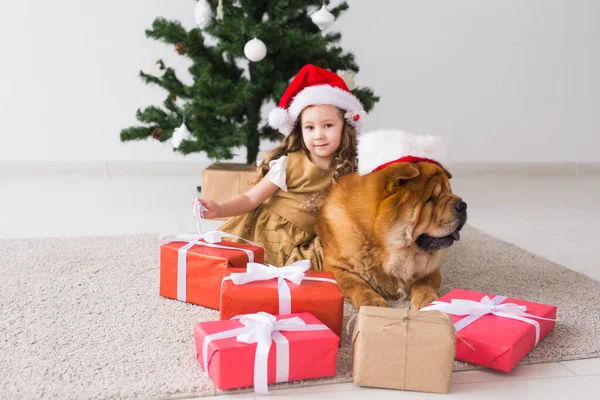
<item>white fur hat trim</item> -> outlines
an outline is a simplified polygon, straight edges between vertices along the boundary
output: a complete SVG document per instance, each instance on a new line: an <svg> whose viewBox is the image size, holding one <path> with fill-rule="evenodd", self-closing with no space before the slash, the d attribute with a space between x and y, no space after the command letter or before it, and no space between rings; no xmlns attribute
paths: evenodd
<svg viewBox="0 0 600 400"><path fill-rule="evenodd" d="M399 159L403 157L410 157L421 158L435 161L448 171L450 164L450 157L444 142L441 138L434 136L413 134L398 130L379 130L371 132L363 133L358 139L358 171L359 175L366 175L381 166Z"/></svg>

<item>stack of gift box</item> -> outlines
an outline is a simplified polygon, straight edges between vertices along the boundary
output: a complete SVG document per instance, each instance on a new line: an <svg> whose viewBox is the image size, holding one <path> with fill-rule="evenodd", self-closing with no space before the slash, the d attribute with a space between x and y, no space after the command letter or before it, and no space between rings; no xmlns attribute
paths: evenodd
<svg viewBox="0 0 600 400"><path fill-rule="evenodd" d="M163 237L160 259L160 295L165 297L220 310L220 320L195 324L196 360L220 390L253 386L257 393L267 393L271 383L335 376L337 355L342 333L344 298L331 272L311 271L309 261L301 261L285 267L264 265L264 250L254 242L239 243L228 239L239 239L223 232L215 231L204 234ZM441 393L448 393L454 359L509 373L554 327L556 307L495 295L456 289L420 311L394 308L361 307L351 336L354 353L353 370L354 383L361 386Z"/></svg>

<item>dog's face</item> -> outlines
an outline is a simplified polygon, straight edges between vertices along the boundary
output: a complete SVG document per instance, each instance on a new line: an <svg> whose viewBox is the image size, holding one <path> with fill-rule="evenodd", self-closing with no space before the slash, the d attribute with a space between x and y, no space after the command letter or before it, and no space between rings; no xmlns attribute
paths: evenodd
<svg viewBox="0 0 600 400"><path fill-rule="evenodd" d="M377 172L382 175L384 187L377 218L377 224L387 226L387 237L396 240L395 245L401 247L416 246L422 251L429 252L449 247L456 241L460 239L460 232L467 219L467 204L458 196L453 194L449 181L451 177L450 173L435 164L422 162L417 164L409 163L392 164Z"/></svg>

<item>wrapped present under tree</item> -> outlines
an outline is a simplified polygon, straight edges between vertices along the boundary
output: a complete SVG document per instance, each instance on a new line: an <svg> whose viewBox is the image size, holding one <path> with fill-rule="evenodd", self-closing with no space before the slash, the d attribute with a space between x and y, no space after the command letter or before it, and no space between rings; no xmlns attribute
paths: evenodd
<svg viewBox="0 0 600 400"><path fill-rule="evenodd" d="M160 296L170 298L215 309L219 309L221 283L227 269L232 268L245 268L248 262L264 262L264 249L258 245L245 243L239 243L222 239L229 237L236 238L224 232L214 231L199 235L187 235L163 236L163 243L160 249Z"/></svg>
<svg viewBox="0 0 600 400"><path fill-rule="evenodd" d="M456 359L497 370L509 372L536 346L554 329L557 307L548 305L510 298L499 295L491 295L483 293L459 289L455 289L440 298L431 305L421 310L435 310L451 314L457 333L463 340L457 341Z"/></svg>
<svg viewBox="0 0 600 400"><path fill-rule="evenodd" d="M199 323L195 325L194 330L197 360L219 389L223 390L250 386L254 386L256 393L268 393L268 384L321 377L335 376L339 337L310 313L305 313L275 316L265 313L258 313L243 316L237 319Z"/></svg>
<svg viewBox="0 0 600 400"><path fill-rule="evenodd" d="M450 319L446 314L439 312L419 312L414 310L363 306L359 311L353 337L354 354L353 379L355 384L362 386L439 393L447 393L449 390L456 346L454 328Z"/></svg>
<svg viewBox="0 0 600 400"><path fill-rule="evenodd" d="M258 263L249 263L246 270L238 270L232 269L225 271L221 292L220 313L221 319L228 319L236 315L264 311L275 315L294 313L309 312L314 315L340 337L342 333L344 298L331 271L309 271L310 263L307 259L293 263L291 266L279 267L269 266Z"/></svg>

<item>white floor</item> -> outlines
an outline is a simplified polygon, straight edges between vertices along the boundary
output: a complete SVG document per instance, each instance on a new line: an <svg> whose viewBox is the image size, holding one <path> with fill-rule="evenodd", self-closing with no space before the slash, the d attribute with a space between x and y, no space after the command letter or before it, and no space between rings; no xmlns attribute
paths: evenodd
<svg viewBox="0 0 600 400"><path fill-rule="evenodd" d="M0 176L0 238L9 238L173 232L190 232L196 230L188 206L196 194L197 178L188 176L144 176L110 177L78 175L57 175L48 174L13 177ZM594 278L600 281L600 247L598 243L598 227L600 223L600 175L528 177L504 175L495 177L487 176L454 177L453 189L469 203L469 223L473 226ZM449 398L468 399L548 399L553 398L586 399L598 398L600 391L600 358L517 367L510 375L488 371L455 372ZM408 399L440 398L439 395L358 388L351 383L276 391L269 397L277 399L360 399L370 397L381 399L402 397ZM242 394L218 398L253 399L254 395ZM215 229L220 222L211 221L204 225L204 229Z"/></svg>

